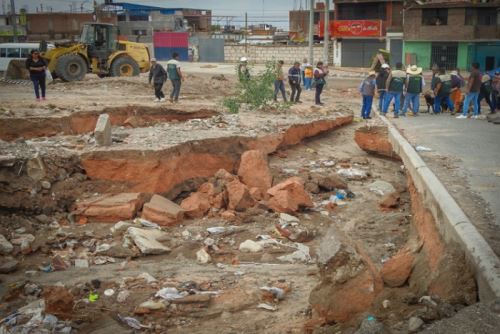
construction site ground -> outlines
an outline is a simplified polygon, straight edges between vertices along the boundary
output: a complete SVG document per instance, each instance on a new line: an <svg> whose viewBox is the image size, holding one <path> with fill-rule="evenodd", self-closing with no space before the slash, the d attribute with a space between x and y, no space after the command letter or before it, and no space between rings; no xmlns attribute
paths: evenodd
<svg viewBox="0 0 500 334"><path fill-rule="evenodd" d="M153 102L153 90L146 77L100 79L88 74L83 82L64 83L57 80L48 86L46 102L36 102L30 85L0 83L0 128L5 129L0 146L0 185L6 186L0 198L0 233L14 245L12 252L2 251L1 262L16 262L14 270L0 275L0 332L19 333L28 328L34 333L214 333L406 333L429 329L436 321L455 316L461 309L478 301L474 283L463 257L448 257L452 271L439 273L438 282L451 282L445 298L427 293L418 280L426 281L421 239L413 222L417 209L411 207L412 186L399 160L365 153L354 140L355 132L361 127L381 125L375 120L366 122L359 119L360 99L357 90L361 74L357 71L333 71L322 97L325 107L313 107L314 91L302 91L302 104L285 107L274 105L259 111L245 109L233 115L222 108L222 99L234 93L236 82L233 65L187 64L179 103ZM171 251L160 255L144 255L134 247L125 247L127 230L109 231L118 221L97 224L71 215L75 202L91 199L100 194L137 192L162 195L179 204L214 175L206 172L220 163L234 175L242 151L259 148L268 153L273 186L296 176L301 178L314 206L291 213L299 219L294 225L307 239L293 241L280 230L283 216L261 203L223 216L224 210L211 208L202 218L186 219L170 226L160 226L166 235L159 241ZM411 277L396 286L389 286L380 273L385 263L395 256L409 251L415 264ZM105 111L113 121L113 144L108 147L97 146L93 133L96 118ZM48 184L28 178L25 162L39 153L51 170ZM312 179L340 174L349 191L320 188ZM170 159L186 159L173 176L158 166ZM250 239L263 247L257 252L244 252L239 245ZM160 292L165 287L175 288L183 297L167 299ZM387 208L380 204L391 193L397 193L397 203ZM490 214L482 205L466 212L486 217ZM34 236L27 250L14 240ZM363 287L353 292L344 286L356 280ZM88 260L89 268L76 268L75 259ZM329 301L328 288L344 300ZM54 258L63 259L62 268L54 271ZM209 232L209 227L225 227L224 232ZM209 253L208 261L199 258L201 249ZM359 309L366 296L371 306ZM143 227L130 219L127 226ZM171 85L167 82L163 90L168 94ZM464 273L462 279L452 276L458 272ZM47 318L51 311L58 319ZM90 301L93 292L100 297Z"/></svg>

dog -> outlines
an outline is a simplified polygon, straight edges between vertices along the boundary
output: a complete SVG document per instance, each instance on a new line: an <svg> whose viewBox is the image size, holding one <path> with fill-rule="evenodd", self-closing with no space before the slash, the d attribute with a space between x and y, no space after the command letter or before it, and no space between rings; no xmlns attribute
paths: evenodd
<svg viewBox="0 0 500 334"><path fill-rule="evenodd" d="M433 95L432 91L429 90L424 93L424 97L426 102L427 109L427 113L430 113L431 108L433 113L435 112L434 108L435 98ZM441 108L442 112L447 111L448 111L448 105L443 101L441 101Z"/></svg>

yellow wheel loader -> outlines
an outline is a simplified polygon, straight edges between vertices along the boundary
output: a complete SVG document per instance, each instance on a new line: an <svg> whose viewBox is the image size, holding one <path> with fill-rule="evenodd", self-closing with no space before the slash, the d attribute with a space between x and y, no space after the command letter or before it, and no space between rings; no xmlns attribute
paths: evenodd
<svg viewBox="0 0 500 334"><path fill-rule="evenodd" d="M86 73L94 73L101 77L110 76L135 76L148 71L150 67L150 55L146 44L118 40L118 28L110 24L96 23L86 23L83 28L81 37L79 42L62 45L58 45L54 48L46 50L41 50L41 56L48 62L48 68L54 76L60 78L65 81L75 81L82 80Z"/></svg>

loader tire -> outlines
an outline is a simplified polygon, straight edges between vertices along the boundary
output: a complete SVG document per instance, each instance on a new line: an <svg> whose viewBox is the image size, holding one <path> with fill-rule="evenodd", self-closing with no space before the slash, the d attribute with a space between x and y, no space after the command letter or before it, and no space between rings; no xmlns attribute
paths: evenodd
<svg viewBox="0 0 500 334"><path fill-rule="evenodd" d="M60 56L57 60L57 63L55 69L56 75L60 78L65 81L78 81L83 80L84 76L88 71L87 63L81 56L73 54L68 54Z"/></svg>
<svg viewBox="0 0 500 334"><path fill-rule="evenodd" d="M125 76L129 77L132 76L136 76L140 74L140 69L138 64L130 57L126 56L122 56L113 61L110 72L113 77Z"/></svg>

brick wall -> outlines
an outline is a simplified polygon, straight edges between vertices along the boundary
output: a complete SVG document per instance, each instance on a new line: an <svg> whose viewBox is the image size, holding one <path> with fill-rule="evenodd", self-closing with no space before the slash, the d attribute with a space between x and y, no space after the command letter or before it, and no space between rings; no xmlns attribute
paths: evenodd
<svg viewBox="0 0 500 334"><path fill-rule="evenodd" d="M247 45L247 53L245 53L245 45L225 45L224 50L225 62L239 62L240 57L244 56L248 57L250 62L255 63L265 63L266 61L279 60L283 60L287 64L291 64L296 61L302 62L302 58L308 58L308 46L278 46L274 45L264 46ZM314 60L315 64L318 60L323 60L323 46L315 46L313 49ZM329 64L331 64L333 59L333 49L330 43Z"/></svg>
<svg viewBox="0 0 500 334"><path fill-rule="evenodd" d="M465 8L448 8L448 16L447 25L436 26L422 25L422 10L418 9L408 11L405 17L404 35L406 40L413 41L417 40L432 41L474 41L478 39L496 39L500 38L500 30L498 25L488 26L465 25Z"/></svg>

